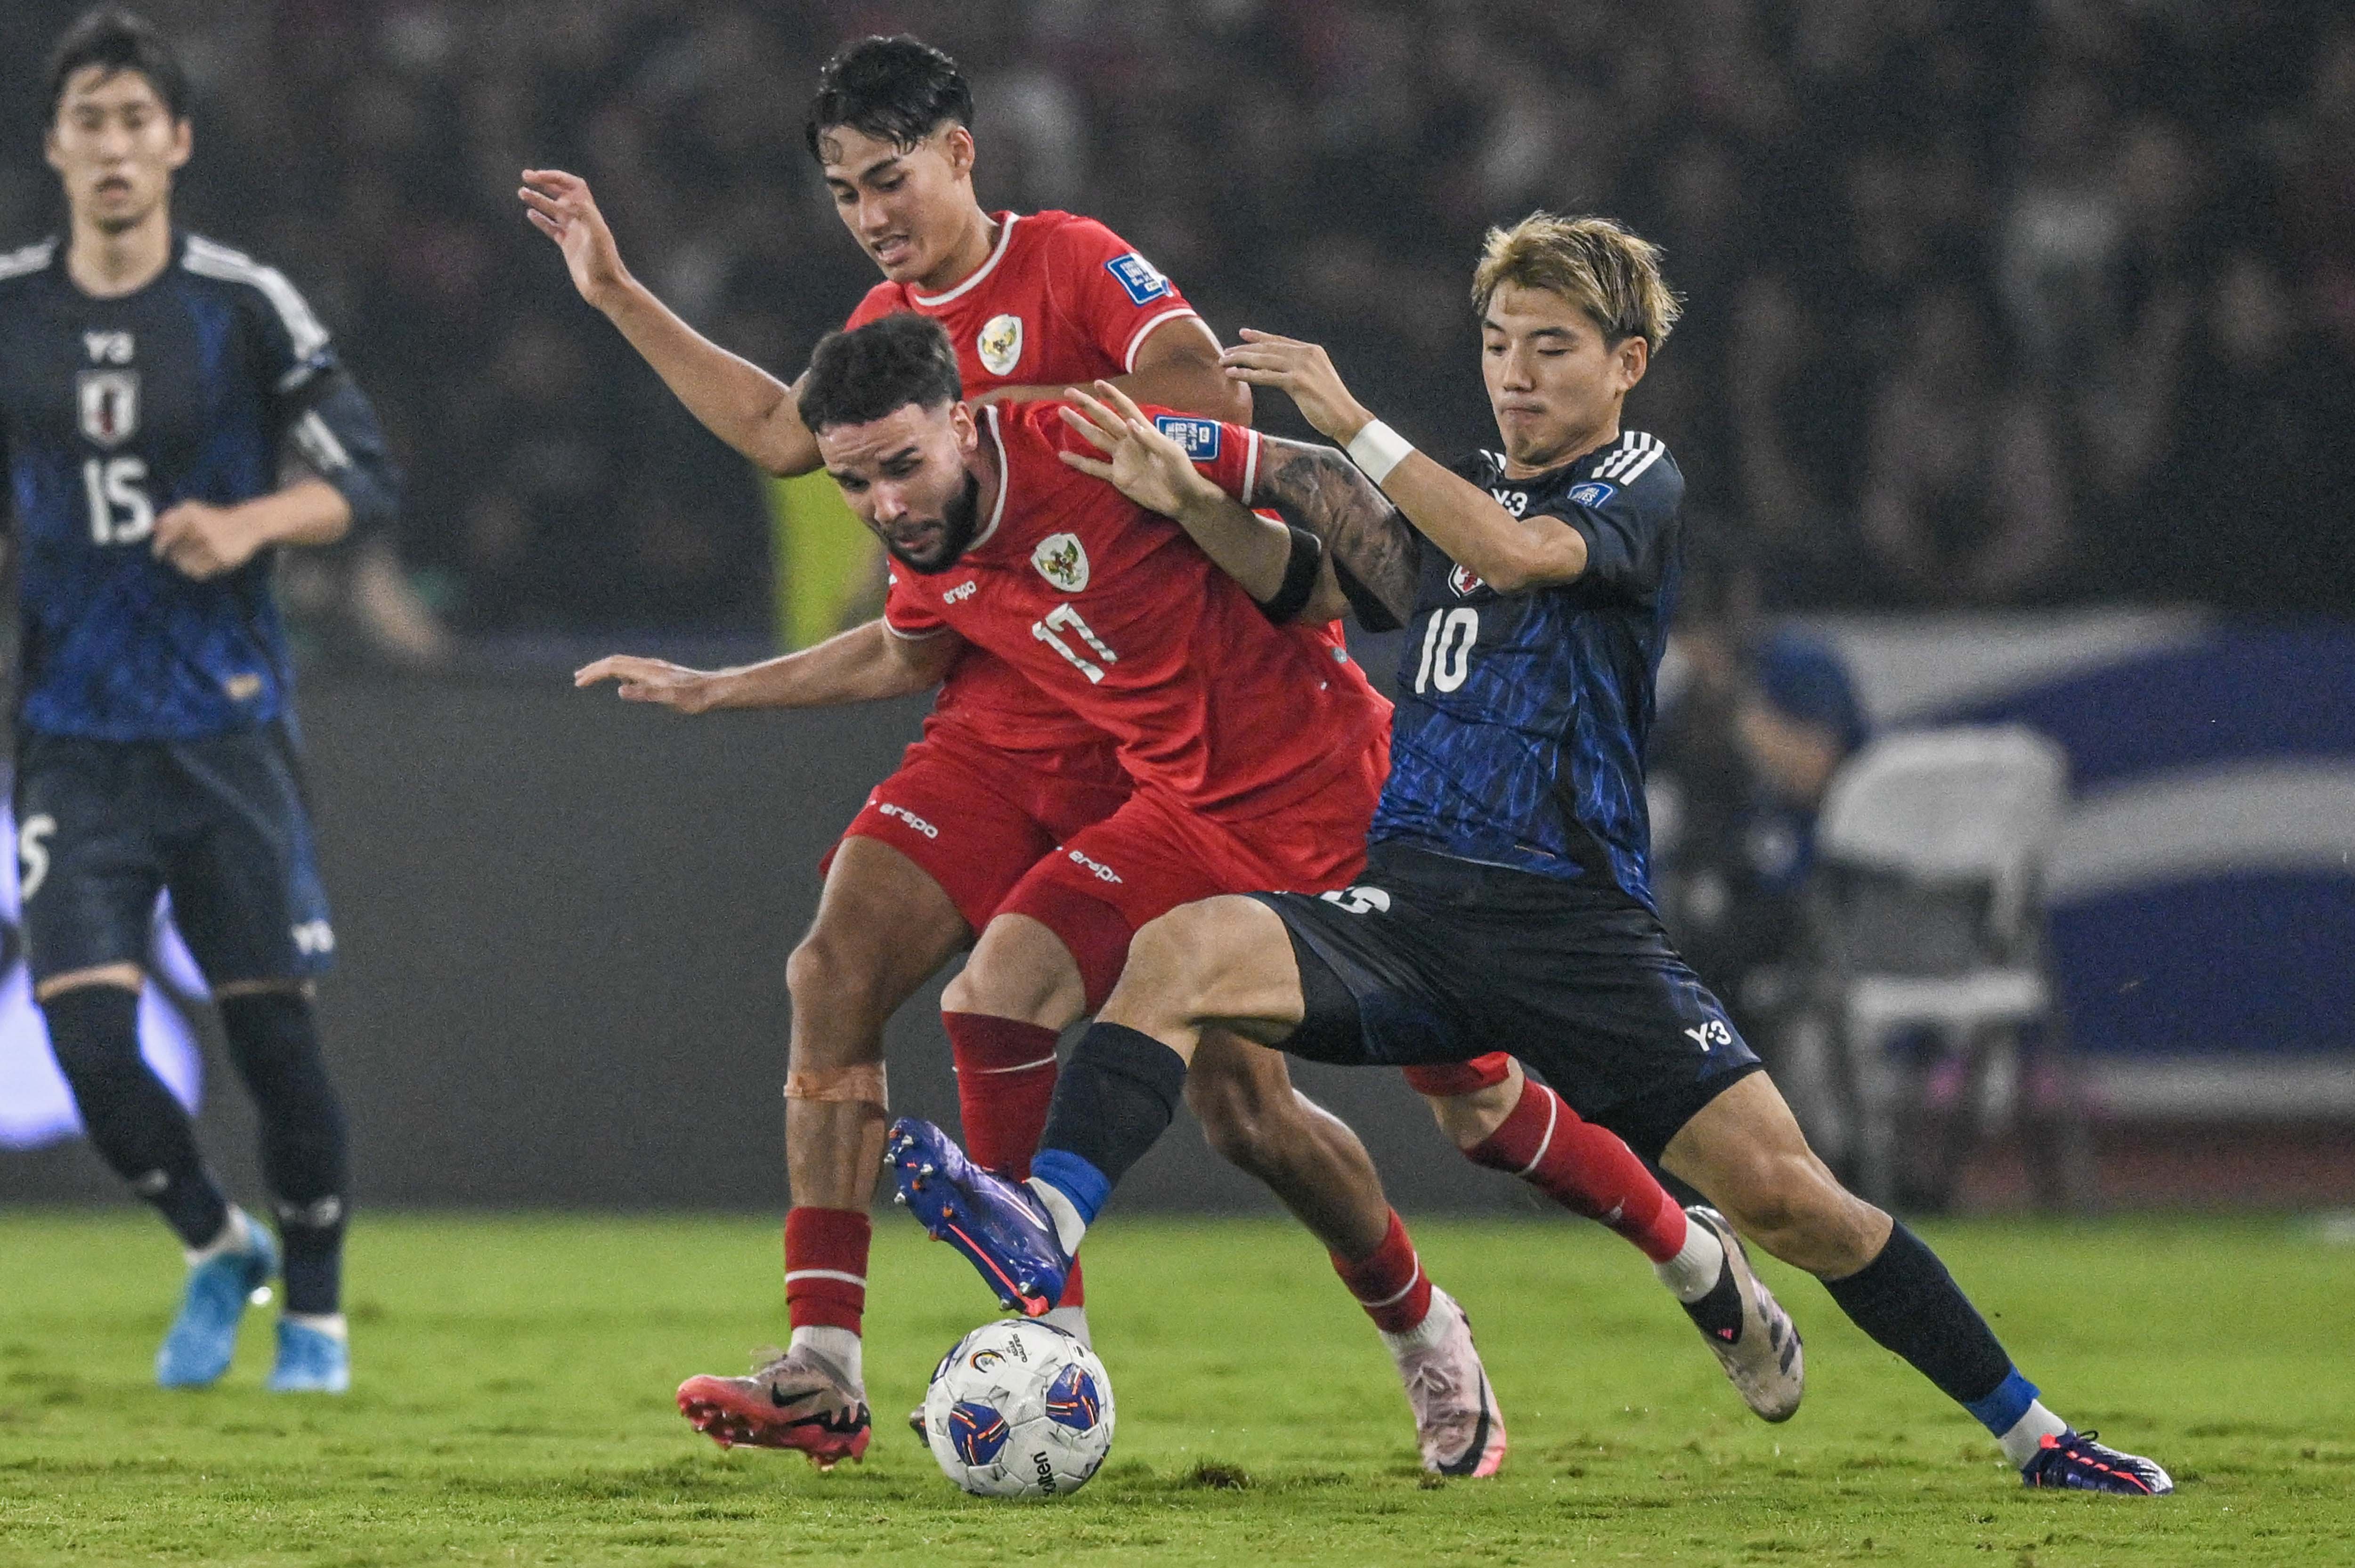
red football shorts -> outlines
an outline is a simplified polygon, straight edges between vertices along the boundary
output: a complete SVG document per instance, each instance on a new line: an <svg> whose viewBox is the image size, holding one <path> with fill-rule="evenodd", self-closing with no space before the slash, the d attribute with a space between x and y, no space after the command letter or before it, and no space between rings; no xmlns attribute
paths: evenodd
<svg viewBox="0 0 2355 1568"><path fill-rule="evenodd" d="M906 749L900 768L874 789L842 836L874 839L904 853L941 886L970 927L977 933L1041 858L1087 827L1113 816L1130 797L1130 783L1109 743L1050 756L1001 754L956 731L939 728ZM820 862L821 875L830 868L839 842Z"/></svg>
<svg viewBox="0 0 2355 1568"><path fill-rule="evenodd" d="M1074 832L1024 875L998 910L1038 918L1062 940L1082 971L1091 1013L1102 1006L1125 961L1129 940L1143 925L1181 905L1225 894L1269 890L1318 892L1346 886L1363 867L1365 835L1388 762L1380 751L1307 800L1241 823L1226 821L1146 793L1137 794L1109 817Z"/></svg>

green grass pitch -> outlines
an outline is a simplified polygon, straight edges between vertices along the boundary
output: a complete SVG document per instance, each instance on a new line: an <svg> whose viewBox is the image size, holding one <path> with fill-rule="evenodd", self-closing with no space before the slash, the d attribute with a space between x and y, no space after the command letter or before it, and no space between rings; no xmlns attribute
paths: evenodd
<svg viewBox="0 0 2355 1568"><path fill-rule="evenodd" d="M775 1226L754 1219L363 1216L350 1263L357 1390L341 1401L265 1395L268 1315L254 1315L232 1373L212 1392L163 1393L148 1375L180 1272L176 1252L144 1215L0 1213L0 1563L1996 1563L2005 1567L2355 1563L2355 1250L2296 1220L1940 1224L1923 1227L2058 1410L2172 1467L2181 1492L2159 1502L2025 1492L1975 1424L1849 1326L1814 1283L1766 1266L1807 1338L1810 1388L1799 1416L1776 1429L1751 1419L1636 1255L1594 1227L1541 1222L1418 1224L1424 1258L1472 1311L1513 1437L1505 1474L1488 1482L1426 1480L1386 1356L1305 1234L1275 1222L1111 1222L1090 1239L1092 1315L1118 1398L1119 1438L1105 1471L1075 1499L1028 1506L963 1498L900 1424L939 1352L990 1308L964 1263L894 1214L879 1220L868 1359L878 1431L866 1463L819 1475L794 1456L718 1450L677 1417L669 1391L689 1372L741 1370L747 1351L783 1333Z"/></svg>

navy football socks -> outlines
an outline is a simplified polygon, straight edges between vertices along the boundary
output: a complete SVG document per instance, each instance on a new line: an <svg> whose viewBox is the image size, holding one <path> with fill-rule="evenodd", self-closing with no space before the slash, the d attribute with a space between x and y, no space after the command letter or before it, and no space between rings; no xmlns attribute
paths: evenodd
<svg viewBox="0 0 2355 1568"><path fill-rule="evenodd" d="M1838 1305L1874 1340L1902 1358L2001 1437L2036 1399L2037 1390L2019 1375L1986 1322L1934 1254L1901 1223L1892 1221L1891 1235L1881 1254L1858 1273L1824 1285Z"/></svg>
<svg viewBox="0 0 2355 1568"><path fill-rule="evenodd" d="M298 992L275 991L226 997L218 1004L232 1061L257 1105L263 1177L272 1196L284 1252L283 1269L287 1310L302 1315L326 1315L339 1311L341 1255L347 1213L346 1123L318 1045L310 1001Z"/></svg>
<svg viewBox="0 0 2355 1568"><path fill-rule="evenodd" d="M141 1056L137 1029L138 993L115 985L95 984L68 990L41 1003L56 1062L71 1090L90 1142L109 1166L160 1213L187 1249L200 1249L217 1239L228 1219L228 1203L204 1167L186 1113Z"/></svg>
<svg viewBox="0 0 2355 1568"><path fill-rule="evenodd" d="M1032 1176L1068 1196L1084 1222L1092 1222L1114 1186L1148 1151L1172 1121L1187 1077L1187 1065L1176 1051L1147 1035L1120 1024L1099 1022L1089 1028L1061 1071L1032 1169Z"/></svg>

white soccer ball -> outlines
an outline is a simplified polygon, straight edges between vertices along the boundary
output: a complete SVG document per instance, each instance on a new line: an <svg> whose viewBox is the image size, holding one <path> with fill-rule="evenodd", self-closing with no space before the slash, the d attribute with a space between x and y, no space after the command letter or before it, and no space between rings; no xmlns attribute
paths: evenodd
<svg viewBox="0 0 2355 1568"><path fill-rule="evenodd" d="M1105 1369L1096 1356L1072 1335L1042 1322L1013 1318L993 1321L969 1333L943 1358L932 1377L923 1409L931 1451L945 1475L968 1493L992 1497L1044 1498L1073 1492L1094 1474L1109 1452L1115 1426L1113 1393Z"/></svg>

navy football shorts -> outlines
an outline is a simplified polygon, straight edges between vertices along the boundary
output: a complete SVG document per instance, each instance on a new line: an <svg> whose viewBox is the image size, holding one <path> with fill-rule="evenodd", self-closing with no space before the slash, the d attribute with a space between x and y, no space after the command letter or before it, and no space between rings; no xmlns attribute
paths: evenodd
<svg viewBox="0 0 2355 1568"><path fill-rule="evenodd" d="M57 975L123 961L148 965L156 895L168 889L175 924L209 983L307 978L331 968L335 943L293 741L282 724L194 740L123 742L20 732L14 796L25 936L35 984Z"/></svg>
<svg viewBox="0 0 2355 1568"><path fill-rule="evenodd" d="M1612 1130L1652 1161L1689 1118L1730 1086L1762 1066L1719 1003L1674 950L1655 913L1614 886L1556 879L1392 845L1375 845L1359 884L1337 894L1252 894L1284 920L1300 971L1306 1014L1283 1050L1325 1063L1403 1066L1463 1061L1489 1051L1507 1051L1538 1072L1582 1116Z"/></svg>

